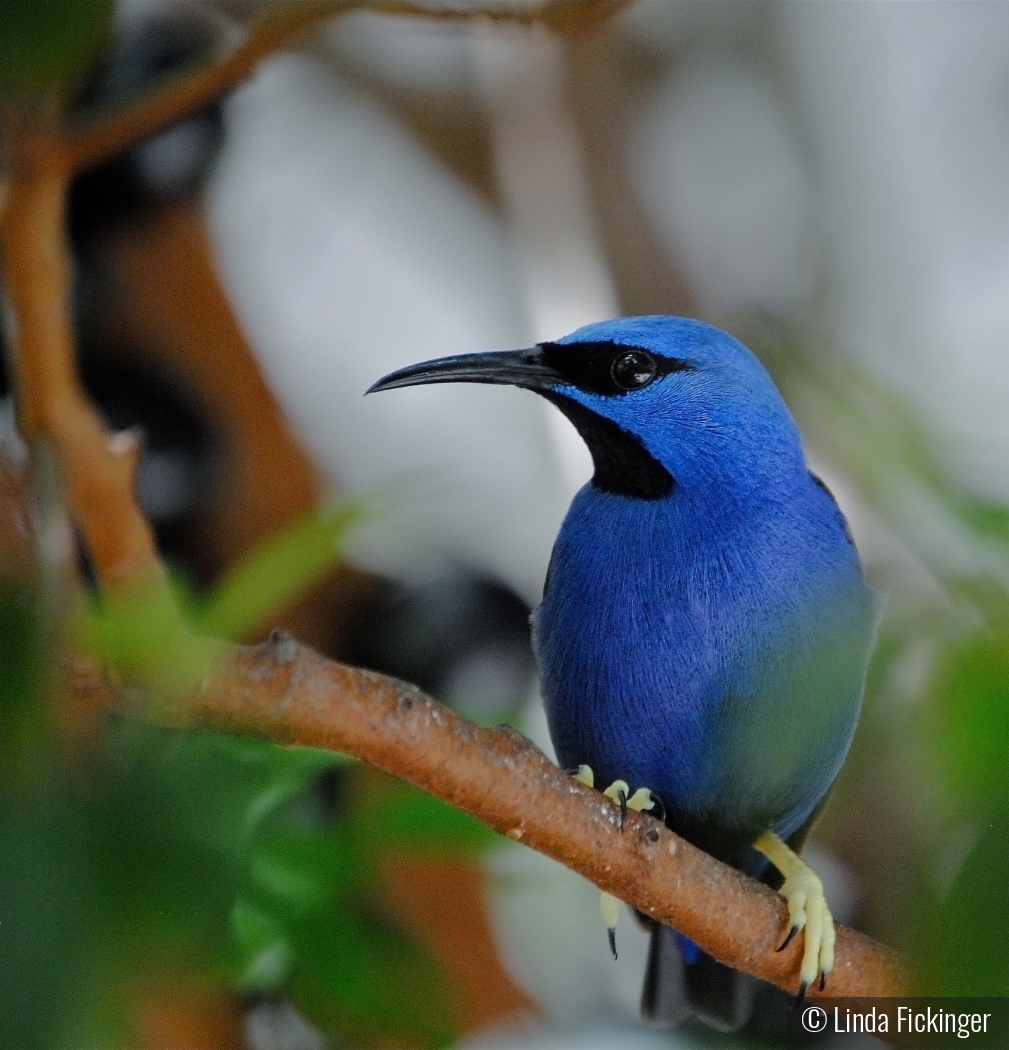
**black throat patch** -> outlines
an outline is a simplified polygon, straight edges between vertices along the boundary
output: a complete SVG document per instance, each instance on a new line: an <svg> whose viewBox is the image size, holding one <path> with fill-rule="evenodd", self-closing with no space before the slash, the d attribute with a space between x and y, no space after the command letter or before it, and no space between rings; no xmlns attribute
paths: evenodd
<svg viewBox="0 0 1009 1050"><path fill-rule="evenodd" d="M577 402L565 396L550 392L543 395L559 408L573 424L589 449L596 469L591 483L597 488L608 493L646 500L657 500L670 496L676 483L670 472L647 451L637 436L621 428L616 423L593 412Z"/></svg>

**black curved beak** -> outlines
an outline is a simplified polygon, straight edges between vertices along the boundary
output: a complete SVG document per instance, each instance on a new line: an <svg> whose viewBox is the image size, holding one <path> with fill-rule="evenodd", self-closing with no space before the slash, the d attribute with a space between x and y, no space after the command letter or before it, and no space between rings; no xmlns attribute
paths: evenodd
<svg viewBox="0 0 1009 1050"><path fill-rule="evenodd" d="M544 362L542 349L538 346L522 350L458 355L423 362L402 368L380 379L367 390L366 394L409 386L456 382L469 382L516 386L536 391L544 391L563 382L562 376Z"/></svg>

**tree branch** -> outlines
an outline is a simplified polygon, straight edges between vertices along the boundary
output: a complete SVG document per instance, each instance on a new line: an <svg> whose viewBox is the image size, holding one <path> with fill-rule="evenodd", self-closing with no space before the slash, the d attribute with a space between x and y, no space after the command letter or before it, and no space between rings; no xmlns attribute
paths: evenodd
<svg viewBox="0 0 1009 1050"><path fill-rule="evenodd" d="M473 725L409 685L384 676L330 662L279 630L260 646L235 648L190 696L175 702L169 723L181 726L202 726L282 743L336 750L369 763L474 816L494 830L551 857L641 911L681 931L717 959L795 994L802 948L801 936L780 954L775 951L788 928L784 901L769 889L696 849L649 815L628 813L625 829L619 829L619 808L561 771L520 734L507 728L487 729ZM858 933L838 926L836 965L827 988L833 996L890 996L907 994L907 976L896 954ZM98 677L93 665L78 664L72 686L121 709L125 700Z"/></svg>
<svg viewBox="0 0 1009 1050"><path fill-rule="evenodd" d="M0 217L0 267L13 321L10 351L20 433L28 444L48 443L56 454L71 511L88 547L97 576L112 591L159 585L164 578L152 531L133 498L132 485L138 450L130 436L111 436L81 391L76 369L69 297L70 265L65 222L67 172L54 158L53 140L44 127L27 132L22 128L11 128L13 162L8 174L6 199Z"/></svg>
<svg viewBox="0 0 1009 1050"><path fill-rule="evenodd" d="M571 28L579 11L593 24L623 6L627 0L464 0L433 2L422 0L291 0L270 5L250 26L243 41L233 50L200 70L187 71L120 112L92 118L79 127L67 131L61 150L64 164L73 173L105 161L135 143L200 110L245 80L263 59L291 45L323 21L338 14L359 10L388 15L454 21L479 18L522 24L542 21L560 28Z"/></svg>

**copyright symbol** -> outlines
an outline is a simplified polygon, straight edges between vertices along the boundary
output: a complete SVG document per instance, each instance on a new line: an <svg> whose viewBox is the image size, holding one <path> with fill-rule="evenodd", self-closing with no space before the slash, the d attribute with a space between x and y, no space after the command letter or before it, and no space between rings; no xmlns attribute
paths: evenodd
<svg viewBox="0 0 1009 1050"><path fill-rule="evenodd" d="M807 1032L816 1033L823 1031L826 1027L828 1019L828 1015L823 1008L816 1006L808 1006L804 1010L801 1016L801 1022L802 1026Z"/></svg>

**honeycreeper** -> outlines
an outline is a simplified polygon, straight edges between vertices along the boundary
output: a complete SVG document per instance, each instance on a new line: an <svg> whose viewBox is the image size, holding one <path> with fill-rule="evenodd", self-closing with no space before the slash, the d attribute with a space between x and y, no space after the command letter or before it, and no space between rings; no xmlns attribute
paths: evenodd
<svg viewBox="0 0 1009 1050"><path fill-rule="evenodd" d="M730 335L696 320L648 315L600 322L528 349L447 357L403 368L376 382L370 391L444 382L510 384L536 392L559 407L591 450L595 474L573 499L553 549L541 604L533 616L533 637L550 731L559 761L587 783L609 783L606 793L625 809L655 809L674 831L720 860L778 887L790 909L789 940L802 930L805 941L799 980L800 1000L817 976L823 985L833 963L834 927L818 877L797 856L846 756L857 723L878 611L876 593L867 587L847 523L829 491L806 465L798 429L767 372L752 353ZM694 1015L724 1030L738 1030L751 1013L755 982L718 963L676 932L639 916L652 930L642 1005L646 1017L666 1027ZM612 936L618 905L603 894L603 912Z"/></svg>

